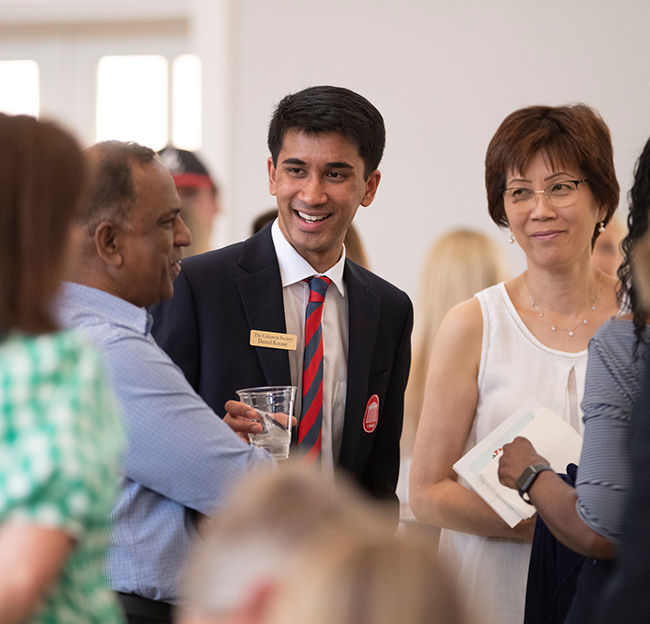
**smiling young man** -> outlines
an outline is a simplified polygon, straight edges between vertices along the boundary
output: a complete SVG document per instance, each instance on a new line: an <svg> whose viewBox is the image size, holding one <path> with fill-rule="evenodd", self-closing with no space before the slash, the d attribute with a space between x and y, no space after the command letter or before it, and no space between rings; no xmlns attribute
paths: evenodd
<svg viewBox="0 0 650 624"><path fill-rule="evenodd" d="M235 390L253 386L296 385L299 389L295 416L310 426L308 433L299 424L294 436L299 444L291 453L311 463L318 463L323 471L332 475L337 467L349 472L371 494L394 501L399 465L399 441L402 426L403 398L410 363L411 303L406 294L345 258L344 237L360 205L371 205L381 177L378 167L386 141L382 115L369 101L348 89L319 85L285 97L277 106L269 127L268 142L271 155L267 163L270 193L277 198L278 220L245 242L183 261L183 269L173 299L154 308L156 339L183 370L191 384L217 413L223 414L226 401L236 398ZM320 323L305 326L306 310L322 308ZM314 276L326 278L323 292L310 291ZM275 342L289 348L273 348L272 340L259 344L257 337L282 336ZM322 337L321 345L307 339L311 334ZM315 364L303 371L304 362Z"/></svg>

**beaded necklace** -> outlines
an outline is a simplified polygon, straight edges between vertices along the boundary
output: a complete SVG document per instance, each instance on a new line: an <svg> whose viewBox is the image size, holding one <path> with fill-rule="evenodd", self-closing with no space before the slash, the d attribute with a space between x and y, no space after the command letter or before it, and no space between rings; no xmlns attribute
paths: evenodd
<svg viewBox="0 0 650 624"><path fill-rule="evenodd" d="M551 326L552 332L557 330L567 332L570 337L573 337L577 328L588 323L588 319L586 318L579 322L576 326L570 329L565 329L557 327L552 321ZM546 318L544 314L535 301L528 283L527 274L525 274L524 279L526 287L530 296L530 305L536 309L540 318ZM599 271L598 283L596 296L593 305L590 305L591 311L595 311L599 301L601 284L602 272Z"/></svg>

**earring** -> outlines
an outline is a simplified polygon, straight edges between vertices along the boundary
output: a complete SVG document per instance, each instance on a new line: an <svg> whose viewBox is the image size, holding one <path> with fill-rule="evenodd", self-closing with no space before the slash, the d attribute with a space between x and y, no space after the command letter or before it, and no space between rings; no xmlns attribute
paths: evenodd
<svg viewBox="0 0 650 624"><path fill-rule="evenodd" d="M601 221L601 222L598 229L599 233L601 233L605 232L605 226L604 221Z"/></svg>
<svg viewBox="0 0 650 624"><path fill-rule="evenodd" d="M509 244L514 244L515 242L514 234L513 234L512 230L509 230L509 238L508 240Z"/></svg>

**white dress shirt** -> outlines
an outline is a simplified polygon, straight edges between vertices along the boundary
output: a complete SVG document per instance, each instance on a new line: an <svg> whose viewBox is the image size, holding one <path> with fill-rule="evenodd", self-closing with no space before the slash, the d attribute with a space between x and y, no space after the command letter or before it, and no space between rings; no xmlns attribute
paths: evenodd
<svg viewBox="0 0 650 624"><path fill-rule="evenodd" d="M305 317L309 296L309 286L304 280L315 275L324 275L332 280L325 297L322 320L323 352L323 412L321 436L321 466L324 473L333 475L339 456L344 422L347 382L348 326L348 311L347 292L343 277L346 254L344 246L340 260L325 273L320 274L291 246L282 233L277 220L272 224L272 238L279 264L283 288L283 298L287 333L297 335L297 349L288 352L292 384L298 387L295 414L299 421L301 409Z"/></svg>

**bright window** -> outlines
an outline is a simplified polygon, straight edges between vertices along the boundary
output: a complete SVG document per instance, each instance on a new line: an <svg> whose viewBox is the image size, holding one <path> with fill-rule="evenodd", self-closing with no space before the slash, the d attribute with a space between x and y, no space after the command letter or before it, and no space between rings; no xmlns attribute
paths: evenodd
<svg viewBox="0 0 650 624"><path fill-rule="evenodd" d="M32 60L12 60L10 61L0 61L0 99L0 111L10 114L27 114L37 117L39 113L39 73L38 64Z"/></svg>
<svg viewBox="0 0 650 624"><path fill-rule="evenodd" d="M135 56L106 56L99 61L98 72L97 111L97 141L108 140L134 141L157 150L161 149L168 143L168 68L166 58L156 55L139 55Z"/></svg>
<svg viewBox="0 0 650 624"><path fill-rule="evenodd" d="M176 147L193 151L197 150L201 147L202 117L201 94L201 60L195 55L186 54L178 56L174 61L172 68L172 94L173 110L172 139L173 143Z"/></svg>

